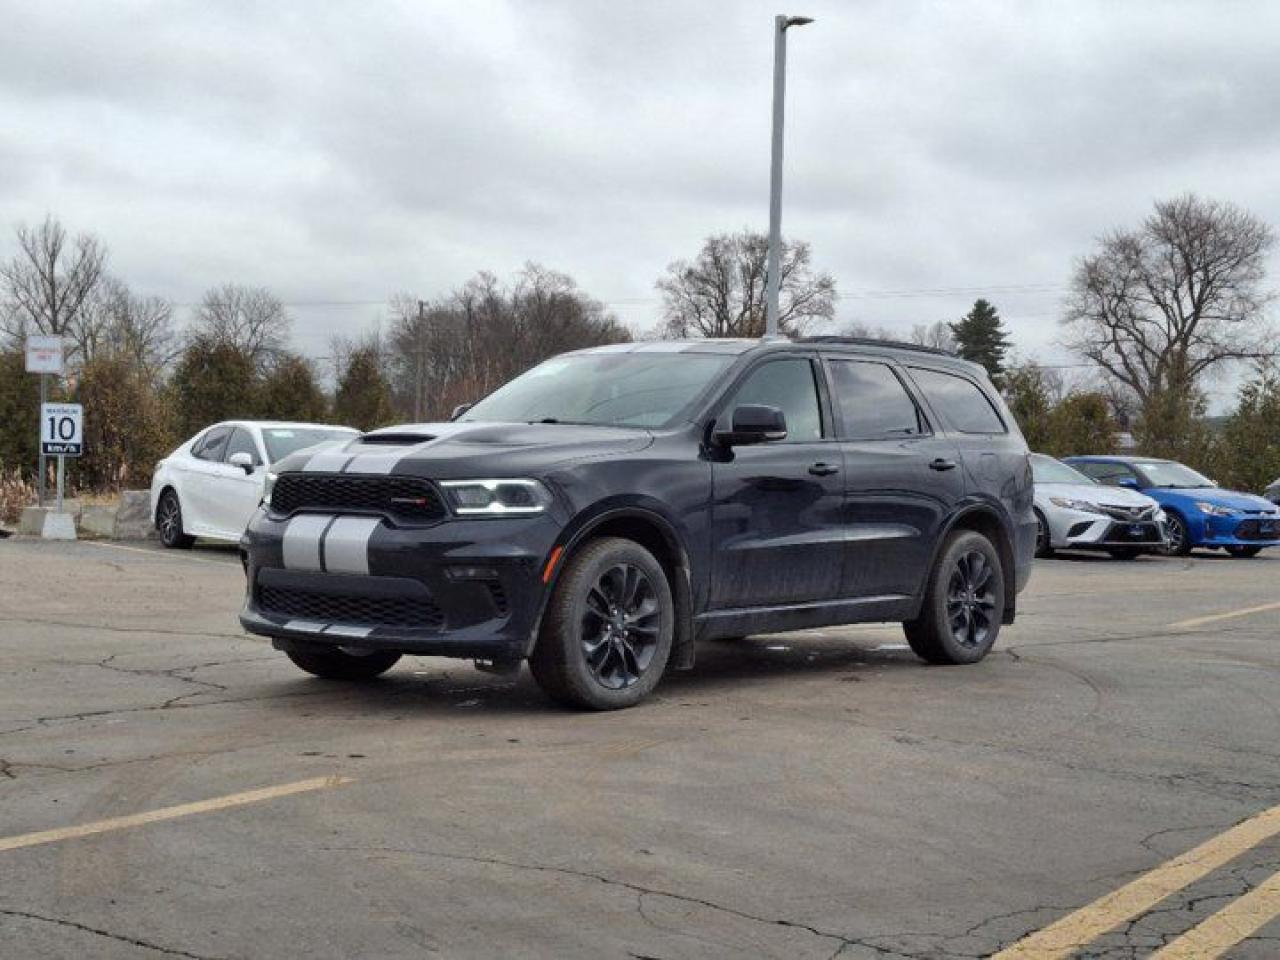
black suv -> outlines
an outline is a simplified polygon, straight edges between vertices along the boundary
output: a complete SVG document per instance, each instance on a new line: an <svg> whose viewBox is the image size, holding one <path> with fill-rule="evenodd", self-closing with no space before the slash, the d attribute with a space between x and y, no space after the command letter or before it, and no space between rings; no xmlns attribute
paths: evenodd
<svg viewBox="0 0 1280 960"><path fill-rule="evenodd" d="M241 621L313 675L360 680L381 674L405 654L474 658L482 669L514 672L526 658L541 688L558 701L598 709L629 707L653 689L668 666L690 668L698 640L871 621L902 621L912 649L929 663L973 663L986 656L1029 576L1036 531L1027 445L981 368L938 351L850 339L812 338L803 340L644 342L591 348L549 359L443 423L394 427L282 460L268 477L264 502L241 541L249 584Z"/></svg>

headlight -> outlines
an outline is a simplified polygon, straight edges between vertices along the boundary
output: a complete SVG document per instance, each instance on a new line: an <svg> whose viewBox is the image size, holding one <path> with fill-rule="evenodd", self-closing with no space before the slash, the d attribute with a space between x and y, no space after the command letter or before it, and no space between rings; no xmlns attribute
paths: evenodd
<svg viewBox="0 0 1280 960"><path fill-rule="evenodd" d="M1196 502L1195 506L1203 513L1214 516L1227 517L1237 516L1237 511L1231 508L1220 506L1205 502Z"/></svg>
<svg viewBox="0 0 1280 960"><path fill-rule="evenodd" d="M1077 499L1058 497L1051 497L1050 502L1059 507L1085 512L1102 514L1104 512L1099 506L1091 502Z"/></svg>
<svg viewBox="0 0 1280 960"><path fill-rule="evenodd" d="M552 501L551 495L539 481L532 479L502 479L440 481L440 485L443 489L455 514L466 517L499 516L525 516L543 513Z"/></svg>
<svg viewBox="0 0 1280 960"><path fill-rule="evenodd" d="M272 492L278 477L277 473L269 471L265 474L264 481L262 499L261 504L270 507Z"/></svg>

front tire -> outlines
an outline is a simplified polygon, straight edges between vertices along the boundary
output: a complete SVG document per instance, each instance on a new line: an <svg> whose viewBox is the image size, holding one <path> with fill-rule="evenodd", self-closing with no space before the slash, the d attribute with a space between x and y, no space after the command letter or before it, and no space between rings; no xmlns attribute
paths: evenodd
<svg viewBox="0 0 1280 960"><path fill-rule="evenodd" d="M1178 514L1168 512L1166 518L1167 545L1164 552L1170 556L1186 556L1191 552L1192 546L1186 523Z"/></svg>
<svg viewBox="0 0 1280 960"><path fill-rule="evenodd" d="M331 651L286 651L286 654L293 663L304 671L322 679L342 681L365 681L370 680L386 672L401 658L401 654L387 651L373 651L357 655L335 649Z"/></svg>
<svg viewBox="0 0 1280 960"><path fill-rule="evenodd" d="M536 645L528 663L536 680L546 694L559 703L586 709L605 710L624 708L638 703L657 685L666 667L674 636L675 612L671 589L663 568L649 551L633 541L619 538L603 538L588 543L570 558L557 583Z"/></svg>
<svg viewBox="0 0 1280 960"><path fill-rule="evenodd" d="M911 649L920 657L932 664L973 664L984 658L994 644L999 634L1004 607L1005 586L999 556L993 544L982 534L972 531L957 531L949 537L930 576L920 616L902 625Z"/></svg>
<svg viewBox="0 0 1280 960"><path fill-rule="evenodd" d="M1251 558L1257 556L1261 551L1263 547L1255 546L1228 546L1224 549L1234 558Z"/></svg>
<svg viewBox="0 0 1280 960"><path fill-rule="evenodd" d="M194 543L195 538L184 533L182 511L177 494L172 490L166 490L162 495L157 507L156 518L156 528L163 546L170 549L189 549Z"/></svg>
<svg viewBox="0 0 1280 960"><path fill-rule="evenodd" d="M1050 528L1044 515L1037 509L1035 513L1037 524L1037 529L1035 545L1035 558L1052 558L1055 552L1051 542Z"/></svg>

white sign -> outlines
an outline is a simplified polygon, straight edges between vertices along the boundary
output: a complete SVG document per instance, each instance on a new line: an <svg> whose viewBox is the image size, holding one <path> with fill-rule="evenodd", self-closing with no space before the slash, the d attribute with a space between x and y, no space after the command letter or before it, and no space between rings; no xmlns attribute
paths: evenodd
<svg viewBox="0 0 1280 960"><path fill-rule="evenodd" d="M29 336L26 341L26 372L31 373L61 375L64 371L64 359L62 338L57 336Z"/></svg>
<svg viewBox="0 0 1280 960"><path fill-rule="evenodd" d="M82 429L83 409L81 404L46 403L41 406L41 452L46 455L80 456L82 452Z"/></svg>

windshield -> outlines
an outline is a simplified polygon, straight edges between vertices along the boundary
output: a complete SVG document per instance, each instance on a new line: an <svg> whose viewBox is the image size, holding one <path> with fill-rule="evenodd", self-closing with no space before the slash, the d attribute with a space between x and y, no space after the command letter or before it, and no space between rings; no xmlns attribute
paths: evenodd
<svg viewBox="0 0 1280 960"><path fill-rule="evenodd" d="M358 433L348 429L330 428L263 428L262 432L269 460L273 463L297 451L326 441L348 439L355 437Z"/></svg>
<svg viewBox="0 0 1280 960"><path fill-rule="evenodd" d="M1034 482L1038 484L1095 484L1094 480L1064 463L1046 455L1032 455L1031 459Z"/></svg>
<svg viewBox="0 0 1280 960"><path fill-rule="evenodd" d="M1149 486L1169 488L1211 488L1216 487L1215 483L1196 471L1182 464L1168 461L1157 461L1153 462L1139 462L1134 465L1147 477Z"/></svg>
<svg viewBox="0 0 1280 960"><path fill-rule="evenodd" d="M516 378L474 406L460 420L467 421L512 422L546 422L657 427L670 421L736 359L728 355L684 353L600 353L554 357Z"/></svg>

